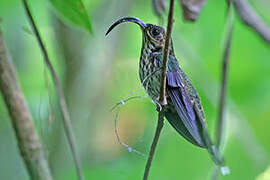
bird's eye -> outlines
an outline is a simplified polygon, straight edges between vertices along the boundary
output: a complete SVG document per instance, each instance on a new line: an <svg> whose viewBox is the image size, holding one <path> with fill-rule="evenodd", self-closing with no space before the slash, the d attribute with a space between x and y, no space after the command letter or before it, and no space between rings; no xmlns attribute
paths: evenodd
<svg viewBox="0 0 270 180"><path fill-rule="evenodd" d="M153 37L158 37L160 34L160 30L156 28L153 28L153 30L152 28L150 32Z"/></svg>

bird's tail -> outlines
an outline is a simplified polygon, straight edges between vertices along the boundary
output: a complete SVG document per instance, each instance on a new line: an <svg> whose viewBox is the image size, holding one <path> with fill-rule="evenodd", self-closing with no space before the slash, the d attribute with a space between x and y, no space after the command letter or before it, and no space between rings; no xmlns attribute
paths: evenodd
<svg viewBox="0 0 270 180"><path fill-rule="evenodd" d="M205 144L208 151L212 159L215 163L220 169L220 170L223 175L230 174L230 170L229 167L226 166L224 162L224 158L221 155L219 151L216 147L211 140L211 139L206 129L204 127L203 131L203 135Z"/></svg>

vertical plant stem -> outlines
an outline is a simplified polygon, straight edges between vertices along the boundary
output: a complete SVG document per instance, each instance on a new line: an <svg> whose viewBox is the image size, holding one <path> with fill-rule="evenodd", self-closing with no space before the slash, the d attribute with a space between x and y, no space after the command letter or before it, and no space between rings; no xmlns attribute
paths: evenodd
<svg viewBox="0 0 270 180"><path fill-rule="evenodd" d="M149 175L150 170L152 162L155 152L156 147L160 136L160 134L164 124L164 114L161 112L159 112L158 115L158 121L156 129L155 134L151 147L149 154L147 163L145 169L144 173L143 180L147 180Z"/></svg>
<svg viewBox="0 0 270 180"><path fill-rule="evenodd" d="M44 57L44 60L50 72L55 86L59 97L59 102L61 109L63 117L63 122L65 131L71 150L75 165L78 177L78 179L83 180L83 175L78 150L75 142L75 138L73 133L72 131L72 127L69 113L65 99L64 94L57 75L53 67L44 44L42 41L40 34L35 23L28 5L27 0L22 0L25 9L31 25L40 47Z"/></svg>
<svg viewBox="0 0 270 180"><path fill-rule="evenodd" d="M161 79L160 96L160 101L161 105L166 105L166 93L165 95L166 87L166 80L167 68L168 60L170 49L171 37L173 24L174 4L174 0L170 0L170 6L168 18L168 22L167 26L166 37L165 46L163 52L163 57L162 72Z"/></svg>
<svg viewBox="0 0 270 180"><path fill-rule="evenodd" d="M222 67L221 85L219 101L218 120L216 128L216 142L218 150L221 152L221 147L223 139L224 134L225 118L224 119L225 113L225 107L227 91L228 77L228 72L231 48L231 44L233 31L234 23L234 12L233 5L229 0L229 12L227 18L228 28L226 36L224 52L223 56ZM219 168L215 167L212 177L212 180L217 180L219 176Z"/></svg>
<svg viewBox="0 0 270 180"><path fill-rule="evenodd" d="M143 180L147 180L148 178L152 162L156 148L163 126L164 122L164 110L167 103L166 96L166 82L167 66L170 49L171 37L172 30L173 24L174 4L174 0L170 0L170 7L169 11L167 28L165 46L163 52L163 62L161 78L160 91L160 103L162 107L158 114L158 120L157 127L155 133L155 134L151 147L148 157L148 158L144 173Z"/></svg>
<svg viewBox="0 0 270 180"><path fill-rule="evenodd" d="M229 6L228 23L228 30L225 42L225 47L223 56L222 67L221 88L220 92L219 103L218 120L216 133L217 141L217 148L221 149L220 148L220 147L222 143L222 139L224 128L225 121L224 117L225 111L225 106L227 90L228 78L228 71L230 60L231 45L233 30L234 22L233 5L231 2Z"/></svg>
<svg viewBox="0 0 270 180"><path fill-rule="evenodd" d="M2 35L1 28L0 31L0 90L2 94L10 115L11 120L13 129L14 130L20 152L26 166L29 175L32 180L52 180L52 178L48 162L37 133L34 126L32 116L28 108L23 92L22 92L16 76L16 72L12 62L9 62L7 52Z"/></svg>

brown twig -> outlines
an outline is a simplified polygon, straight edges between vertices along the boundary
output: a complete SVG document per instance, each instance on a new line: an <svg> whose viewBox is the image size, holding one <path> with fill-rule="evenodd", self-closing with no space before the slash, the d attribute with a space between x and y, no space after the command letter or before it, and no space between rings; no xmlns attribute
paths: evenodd
<svg viewBox="0 0 270 180"><path fill-rule="evenodd" d="M270 43L270 28L261 18L248 3L246 0L232 0L234 7L236 11L239 15L244 23L248 26L249 26L255 31L268 43Z"/></svg>
<svg viewBox="0 0 270 180"><path fill-rule="evenodd" d="M39 32L33 18L26 0L22 0L25 9L31 25L35 35L38 41L38 43L40 47L44 57L44 60L50 72L59 97L59 102L61 109L63 117L63 122L66 135L71 149L73 158L74 158L75 166L77 171L78 179L83 180L83 175L79 156L77 146L76 148L75 138L72 131L72 127L69 113L65 99L64 94L57 75L50 60L46 49L44 43L43 43Z"/></svg>
<svg viewBox="0 0 270 180"><path fill-rule="evenodd" d="M4 100L6 104L11 118L12 124L16 137L19 149L29 174L30 178L33 180L52 180L52 178L50 170L46 156L42 148L42 144L41 144L33 123L33 119L26 102L24 96L17 79L15 69L12 63L8 61L8 57L1 30L0 31L0 89L2 93Z"/></svg>
<svg viewBox="0 0 270 180"><path fill-rule="evenodd" d="M170 49L171 37L173 23L174 5L174 0L170 0L170 4L167 27L166 36L165 46L163 52L163 61L161 78L160 91L160 103L162 107L158 114L158 121L153 141L151 147L148 157L148 158L144 173L143 180L147 180L148 178L152 162L156 148L163 125L164 121L164 107L167 103L166 96L166 82L167 66Z"/></svg>
<svg viewBox="0 0 270 180"><path fill-rule="evenodd" d="M165 93L166 89L166 81L167 67L169 54L170 50L171 38L173 22L174 6L174 0L171 0L170 2L170 6L168 18L168 22L167 26L166 37L165 46L163 52L163 56L162 73L161 79L160 96L160 101L161 105L166 105L167 102Z"/></svg>
<svg viewBox="0 0 270 180"><path fill-rule="evenodd" d="M151 147L148 157L147 163L145 169L144 173L143 180L147 180L149 175L150 170L152 162L156 148L160 135L161 131L163 127L164 121L164 114L161 112L159 112L158 115L158 121L156 129L155 134Z"/></svg>
<svg viewBox="0 0 270 180"><path fill-rule="evenodd" d="M221 150L221 146L224 134L225 118L224 120L225 109L225 105L228 80L228 72L230 56L231 48L231 44L233 31L234 23L234 13L233 4L230 1L229 4L228 22L227 20L228 26L228 30L226 35L225 46L223 57L222 66L222 76L220 93L219 102L218 120L216 128L216 140L217 148L220 152ZM219 168L215 168L213 173L212 180L217 180L219 176Z"/></svg>

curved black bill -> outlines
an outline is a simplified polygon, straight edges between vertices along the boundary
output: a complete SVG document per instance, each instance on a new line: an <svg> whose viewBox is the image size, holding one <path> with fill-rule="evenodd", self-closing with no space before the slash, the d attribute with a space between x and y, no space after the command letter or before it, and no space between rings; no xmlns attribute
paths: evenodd
<svg viewBox="0 0 270 180"><path fill-rule="evenodd" d="M106 35L109 34L110 31L119 24L123 23L124 22L133 22L137 24L143 29L146 27L146 24L142 21L139 19L135 17L124 17L118 20L112 25L110 27L106 33Z"/></svg>

